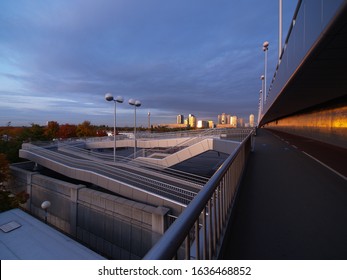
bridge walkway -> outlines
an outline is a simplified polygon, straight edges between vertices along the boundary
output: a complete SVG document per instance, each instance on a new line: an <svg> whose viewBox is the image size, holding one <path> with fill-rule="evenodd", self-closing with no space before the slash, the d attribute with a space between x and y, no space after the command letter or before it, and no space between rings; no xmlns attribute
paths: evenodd
<svg viewBox="0 0 347 280"><path fill-rule="evenodd" d="M251 259L256 260L265 259L347 259L347 183L346 179L327 168L297 148L299 144L299 137L295 145L284 141L270 131L259 129L255 141L255 150L251 155L248 162L238 197L228 242L225 248L224 259ZM341 165L346 165L346 155L341 149L340 153L335 153L335 162ZM325 151L322 155L329 154ZM315 145L311 141L310 146ZM319 159L324 162L323 158Z"/></svg>

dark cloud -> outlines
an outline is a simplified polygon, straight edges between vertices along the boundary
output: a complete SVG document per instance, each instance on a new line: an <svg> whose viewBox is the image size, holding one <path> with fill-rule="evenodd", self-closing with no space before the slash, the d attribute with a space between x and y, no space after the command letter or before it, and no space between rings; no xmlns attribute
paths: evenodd
<svg viewBox="0 0 347 280"><path fill-rule="evenodd" d="M104 93L111 92L115 95L122 95L127 99L133 97L141 100L143 105L139 111L139 120L145 123L147 112L151 109L153 122L165 119L175 121L175 115L192 113L203 119L215 118L222 112L245 116L257 113L258 95L261 84L259 78L263 72L264 56L261 47L263 41L267 40L271 42L269 53L269 81L276 65L277 25L277 1L268 0L226 1L194 0L188 1L128 0L26 1L15 1L5 0L0 2L0 81L1 85L0 92L0 109L7 114L1 116L0 121L5 122L11 120L13 124L28 120L38 121L55 119L60 122L70 122L88 119L94 122L111 124L112 107L104 101ZM284 5L285 28L287 28L296 4L288 0ZM120 118L127 122L132 108L123 104L119 112ZM18 102L13 96L25 97L28 103Z"/></svg>

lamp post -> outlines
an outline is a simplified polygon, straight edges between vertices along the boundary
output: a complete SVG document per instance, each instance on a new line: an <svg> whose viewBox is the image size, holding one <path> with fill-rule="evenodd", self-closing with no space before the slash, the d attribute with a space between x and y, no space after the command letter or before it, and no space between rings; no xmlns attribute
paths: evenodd
<svg viewBox="0 0 347 280"><path fill-rule="evenodd" d="M122 98L124 97L118 96L114 99L114 98L111 93L106 93L105 98L108 101L114 101L114 153L113 151L114 157L114 163L116 160L116 103L123 103L124 99Z"/></svg>
<svg viewBox="0 0 347 280"><path fill-rule="evenodd" d="M267 41L266 40L263 44L263 50L265 54L265 61L264 78L264 89L263 91L264 101L266 104L267 95L266 97L267 93L267 88L266 84L267 76L267 53L269 45L269 42Z"/></svg>
<svg viewBox="0 0 347 280"><path fill-rule="evenodd" d="M43 203L42 201L41 208L45 211L45 215L44 220L47 225L47 209L51 206L51 202L49 201L44 201Z"/></svg>
<svg viewBox="0 0 347 280"><path fill-rule="evenodd" d="M282 0L279 0L279 52L278 56L279 54L279 59L280 59L282 52Z"/></svg>
<svg viewBox="0 0 347 280"><path fill-rule="evenodd" d="M260 90L259 93L259 102L258 117L258 127L259 125L262 111L262 90Z"/></svg>
<svg viewBox="0 0 347 280"><path fill-rule="evenodd" d="M264 98L264 96L266 91L265 90L265 76L263 75L262 74L260 78L262 82L261 97L261 113L263 113L264 101L265 96Z"/></svg>
<svg viewBox="0 0 347 280"><path fill-rule="evenodd" d="M138 100L133 99L129 99L129 104L132 106L134 106L134 158L136 158L136 144L137 146L136 139L136 108L141 106L141 102Z"/></svg>
<svg viewBox="0 0 347 280"><path fill-rule="evenodd" d="M151 129L150 120L151 113L149 111L148 114L148 129L150 130Z"/></svg>

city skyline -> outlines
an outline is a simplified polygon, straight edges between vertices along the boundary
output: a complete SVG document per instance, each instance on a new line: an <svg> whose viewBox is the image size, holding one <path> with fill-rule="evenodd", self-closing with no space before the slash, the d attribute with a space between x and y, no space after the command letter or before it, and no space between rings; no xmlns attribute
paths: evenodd
<svg viewBox="0 0 347 280"><path fill-rule="evenodd" d="M214 118L201 118L191 113L187 115L181 114L176 115L176 119L171 122L167 123L159 123L153 124L152 123L153 127L160 126L166 126L170 128L180 128L178 127L184 128L188 127L193 128L203 128L226 127L256 127L255 115L252 113L245 117L241 117L234 114L229 114L223 113L219 115Z"/></svg>
<svg viewBox="0 0 347 280"><path fill-rule="evenodd" d="M165 2L152 0L144 1L104 1L100 2L90 1L52 1L48 2L2 1L0 5L0 32L2 39L0 46L0 127L10 122L14 126L27 126L33 123L43 125L49 121L56 121L60 123L80 123L87 120L94 124L113 125L113 106L103 99L106 92L124 97L125 102L117 107L117 124L131 127L133 110L127 101L131 98L139 99L142 105L137 112L138 125L147 126L147 115L150 110L152 123L169 122L180 112L197 111L200 119L212 119L220 112L227 111L231 106L235 114L244 117L257 111L259 92L264 66L264 55L261 44L266 40L270 42L268 58L268 85L277 63L278 23L278 1L221 2L217 5L212 1L183 1ZM283 40L286 34L298 1L283 1Z"/></svg>

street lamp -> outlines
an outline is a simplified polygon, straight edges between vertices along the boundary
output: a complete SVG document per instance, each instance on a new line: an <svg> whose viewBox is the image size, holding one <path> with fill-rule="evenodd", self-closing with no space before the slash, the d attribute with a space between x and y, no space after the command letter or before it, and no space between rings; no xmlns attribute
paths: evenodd
<svg viewBox="0 0 347 280"><path fill-rule="evenodd" d="M136 107L140 107L141 106L141 102L138 100L133 99L129 99L129 104L133 106L134 106L134 158L136 158L136 144L137 146L136 141Z"/></svg>
<svg viewBox="0 0 347 280"><path fill-rule="evenodd" d="M263 93L264 97L264 102L266 102L267 96L266 97L267 91L266 83L267 77L267 53L269 45L269 42L267 41L266 40L263 44L263 50L265 54L265 63L264 76L265 74L264 81L264 89Z"/></svg>
<svg viewBox="0 0 347 280"><path fill-rule="evenodd" d="M283 22L282 17L282 0L279 0L279 43L278 41L279 45L279 54L278 52L279 59L281 58L282 50L282 20Z"/></svg>
<svg viewBox="0 0 347 280"><path fill-rule="evenodd" d="M262 90L260 90L259 93L259 102L258 117L258 126L259 126L261 114L262 112Z"/></svg>
<svg viewBox="0 0 347 280"><path fill-rule="evenodd" d="M151 129L150 122L150 118L151 114L152 113L148 112L148 127L149 131Z"/></svg>
<svg viewBox="0 0 347 280"><path fill-rule="evenodd" d="M105 98L108 101L114 101L114 154L114 163L116 160L116 103L123 103L124 99L122 98L124 97L118 96L114 99L114 98L111 93L106 93Z"/></svg>
<svg viewBox="0 0 347 280"><path fill-rule="evenodd" d="M41 208L45 211L45 215L44 220L47 225L47 211L50 206L51 206L51 202L49 201L44 201L43 203L42 201Z"/></svg>
<svg viewBox="0 0 347 280"><path fill-rule="evenodd" d="M261 113L263 112L264 102L265 88L264 89L265 80L265 76L263 75L262 74L260 78L262 82L261 97Z"/></svg>

